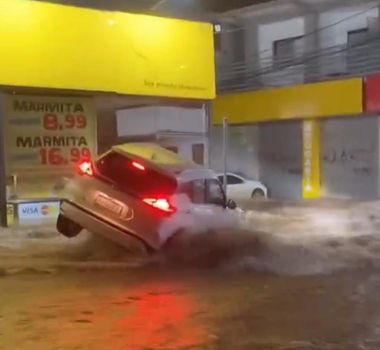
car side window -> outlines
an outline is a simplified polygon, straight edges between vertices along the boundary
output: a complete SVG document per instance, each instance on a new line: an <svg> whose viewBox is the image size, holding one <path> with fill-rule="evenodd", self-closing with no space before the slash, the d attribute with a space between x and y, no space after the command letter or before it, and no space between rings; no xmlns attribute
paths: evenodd
<svg viewBox="0 0 380 350"><path fill-rule="evenodd" d="M232 175L228 175L227 178L227 184L230 185L242 184L244 182L239 178L237 177Z"/></svg>
<svg viewBox="0 0 380 350"><path fill-rule="evenodd" d="M207 181L206 179L207 195L206 202L210 204L214 204L220 206L224 206L225 204L225 197L220 181L215 179L208 179Z"/></svg>
<svg viewBox="0 0 380 350"><path fill-rule="evenodd" d="M204 180L196 180L194 181L193 181L181 184L179 188L179 193L182 193L187 195L192 203L197 204L202 204L206 203L206 185Z"/></svg>
<svg viewBox="0 0 380 350"><path fill-rule="evenodd" d="M222 187L221 183L216 179L210 179L206 180L202 179L203 180L196 180L186 184L181 185L180 192L187 194L193 204L212 204L220 206L225 206L225 196Z"/></svg>
<svg viewBox="0 0 380 350"><path fill-rule="evenodd" d="M192 182L192 202L196 204L204 204L206 201L206 192L205 181L203 180L197 180Z"/></svg>

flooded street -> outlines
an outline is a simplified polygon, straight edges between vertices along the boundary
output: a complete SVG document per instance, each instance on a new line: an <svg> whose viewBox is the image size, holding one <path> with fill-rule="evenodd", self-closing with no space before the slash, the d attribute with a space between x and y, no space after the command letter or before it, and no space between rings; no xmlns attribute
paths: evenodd
<svg viewBox="0 0 380 350"><path fill-rule="evenodd" d="M163 255L149 260L133 256L106 242L86 235L73 241L67 241L57 236L49 229L9 231L4 233L0 243L0 349L122 349L135 350L245 349L249 350L368 349L378 350L380 346L380 245L378 203L348 204L324 203L312 207L286 206L263 203L260 207L252 208L246 212L244 228L238 232L215 233L206 237L194 237L178 248L184 259L180 261L168 261Z"/></svg>
<svg viewBox="0 0 380 350"><path fill-rule="evenodd" d="M1 349L223 349L378 349L380 344L378 295L380 290L380 277L374 273L364 272L349 272L319 277L300 277L268 276L251 273L222 273L214 271L186 271L169 272L154 270L62 273L55 275L22 275L4 278L0 281L1 313Z"/></svg>

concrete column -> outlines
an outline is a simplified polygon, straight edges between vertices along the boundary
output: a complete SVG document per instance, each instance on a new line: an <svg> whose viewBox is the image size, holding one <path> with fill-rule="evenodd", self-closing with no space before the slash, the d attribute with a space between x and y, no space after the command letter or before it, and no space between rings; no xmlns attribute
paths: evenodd
<svg viewBox="0 0 380 350"><path fill-rule="evenodd" d="M305 16L305 35L304 52L306 57L310 57L310 55L315 54L321 49L321 42L320 38L321 36L318 30L319 26L319 12L313 12ZM315 59L311 60L308 60L305 66L305 80L307 81L314 78L318 76L320 72L319 67L319 59Z"/></svg>
<svg viewBox="0 0 380 350"><path fill-rule="evenodd" d="M256 23L248 22L248 21L244 23L245 33L244 37L245 55L245 61L247 69L245 75L248 80L253 74L253 72L258 70L260 66L260 61L259 38L259 27Z"/></svg>

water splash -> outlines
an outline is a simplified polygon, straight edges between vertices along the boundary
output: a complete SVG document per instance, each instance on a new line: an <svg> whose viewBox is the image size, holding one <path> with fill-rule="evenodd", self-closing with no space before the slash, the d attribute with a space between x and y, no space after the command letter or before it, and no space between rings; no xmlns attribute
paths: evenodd
<svg viewBox="0 0 380 350"><path fill-rule="evenodd" d="M237 271L246 270L291 275L325 274L341 269L376 268L380 267L380 202L372 202L313 206L283 205L265 210L246 210L237 228L195 234L187 233L177 237L160 253L152 257L137 256L101 238L86 233L73 240L68 240L58 235L54 229L11 231L3 231L0 241L0 267L18 268L23 265L45 268L51 266L56 267L68 266L82 268L94 267L100 269L141 267L149 264L180 268L212 268Z"/></svg>
<svg viewBox="0 0 380 350"><path fill-rule="evenodd" d="M189 265L198 266L217 267L231 270L253 270L280 274L297 275L320 274L330 273L340 269L354 269L380 266L380 234L378 233L380 226L379 203L358 203L347 207L338 204L334 207L329 206L310 207L288 206L265 212L252 210L246 212L242 219L241 226L235 230L223 231L201 235L184 237L178 240L172 249L175 253L173 259Z"/></svg>

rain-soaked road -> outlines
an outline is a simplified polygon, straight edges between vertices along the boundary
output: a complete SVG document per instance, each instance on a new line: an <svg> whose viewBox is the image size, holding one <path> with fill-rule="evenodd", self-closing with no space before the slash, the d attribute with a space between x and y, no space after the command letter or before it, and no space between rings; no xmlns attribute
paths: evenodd
<svg viewBox="0 0 380 350"><path fill-rule="evenodd" d="M206 239L198 238L181 248L187 262L167 262L163 257L150 262L132 257L100 240L84 236L77 240L68 242L51 235L50 231L5 232L0 240L0 349L113 349L143 350L238 349L256 350L361 349L380 350L380 216L378 203L355 204L323 203L317 207L273 206L247 212L247 227L246 231L220 233ZM203 252L197 256L194 251Z"/></svg>

